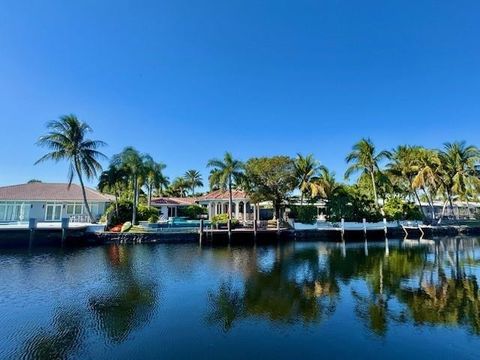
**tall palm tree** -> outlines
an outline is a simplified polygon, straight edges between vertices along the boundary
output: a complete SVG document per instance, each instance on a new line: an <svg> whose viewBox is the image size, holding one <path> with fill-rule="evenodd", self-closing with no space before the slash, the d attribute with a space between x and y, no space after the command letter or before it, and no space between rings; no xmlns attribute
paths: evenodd
<svg viewBox="0 0 480 360"><path fill-rule="evenodd" d="M472 145L467 145L465 141L459 141L451 143L445 143L443 149L439 154L443 169L445 173L444 181L446 186L447 195L453 210L453 203L452 198L454 194L461 198L464 198L468 192L470 188L475 187L479 181L477 176L476 167L480 159L480 150L476 147Z"/></svg>
<svg viewBox="0 0 480 360"><path fill-rule="evenodd" d="M423 148L416 146L400 145L391 152L390 161L387 165L387 173L393 184L395 184L397 189L401 189L402 195L407 195L407 197L413 196L418 203L424 217L426 216L421 205L421 200L417 190L420 186L417 181L414 186L414 181L418 176L419 172L421 171L420 162L420 155L422 154Z"/></svg>
<svg viewBox="0 0 480 360"><path fill-rule="evenodd" d="M185 197L187 193L187 189L189 188L189 185L183 177L178 177L173 180L173 181L169 186L166 191L169 196L172 196Z"/></svg>
<svg viewBox="0 0 480 360"><path fill-rule="evenodd" d="M126 188L128 184L128 177L126 172L122 169L110 164L109 168L101 173L99 178L98 189L103 193L113 194L115 198L115 211L117 218L119 213L118 208L118 199L122 190Z"/></svg>
<svg viewBox="0 0 480 360"><path fill-rule="evenodd" d="M40 146L48 148L52 150L34 163L37 164L49 160L57 162L64 160L69 161L68 180L68 187L70 187L75 176L77 176L81 187L84 205L91 222L95 221L90 209L87 198L83 179L84 175L88 180L96 177L98 172L103 170L99 160L107 157L97 149L106 145L103 141L97 140L92 140L86 137L92 130L88 124L79 120L74 114L61 116L58 120L51 121L47 125L49 132L45 135L41 136L37 143Z"/></svg>
<svg viewBox="0 0 480 360"><path fill-rule="evenodd" d="M231 219L233 207L232 190L234 183L238 182L242 176L244 169L244 165L241 161L234 159L230 152L225 152L223 160L219 159L212 159L207 162L207 167L213 168L213 172L211 174L210 182L216 184L223 189L228 188L229 196L229 212L228 216L230 220Z"/></svg>
<svg viewBox="0 0 480 360"><path fill-rule="evenodd" d="M297 157L294 162L294 166L295 176L297 180L299 189L301 194L301 205L303 205L304 196L307 194L311 194L314 196L318 189L316 181L314 181L318 179L317 175L320 167L317 161L314 158L312 153L306 156L302 156L301 154L297 154Z"/></svg>
<svg viewBox="0 0 480 360"><path fill-rule="evenodd" d="M148 199L148 207L151 207L151 202L154 189L158 189L166 183L166 179L162 172L166 168L166 164L155 162L150 155L145 155L143 160L144 164L144 169L145 185L147 189Z"/></svg>
<svg viewBox="0 0 480 360"><path fill-rule="evenodd" d="M351 152L347 155L346 160L347 164L350 164L345 173L345 179L348 179L355 173L361 172L371 177L372 188L375 206L378 206L378 199L376 183L376 176L380 171L379 164L381 161L390 157L390 153L387 151L376 152L375 146L370 138L362 138L359 142L354 145Z"/></svg>
<svg viewBox="0 0 480 360"><path fill-rule="evenodd" d="M138 198L140 185L140 181L144 173L144 160L143 156L137 150L132 147L126 147L121 153L117 154L112 157L112 164L122 169L128 173L132 183L133 189L133 196L132 201L133 205L132 214L132 224L136 224L137 212Z"/></svg>
<svg viewBox="0 0 480 360"><path fill-rule="evenodd" d="M195 197L195 188L203 186L203 180L201 175L199 171L191 169L193 170L187 170L184 176L184 177L186 181L190 186L192 192L192 196Z"/></svg>

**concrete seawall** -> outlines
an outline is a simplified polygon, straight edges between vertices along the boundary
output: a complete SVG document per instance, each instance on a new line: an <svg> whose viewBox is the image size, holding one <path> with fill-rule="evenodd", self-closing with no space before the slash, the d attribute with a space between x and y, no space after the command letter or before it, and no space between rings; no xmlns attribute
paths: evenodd
<svg viewBox="0 0 480 360"><path fill-rule="evenodd" d="M194 232L190 233L115 233L105 232L89 233L84 230L69 230L63 244L65 246L84 246L114 243L198 243L200 239L199 234ZM283 230L278 233L274 231L258 232L256 239L252 232L233 231L230 239L231 243L238 244L269 243L281 241L318 241L341 242L342 238L340 231L308 229L310 230ZM44 246L62 246L62 234L60 230L36 230L32 236L29 230L0 230L0 248L13 247ZM437 237L450 236L480 236L480 227L452 226L423 228L425 233L424 238L432 239ZM202 244L224 244L229 242L228 233L216 233L212 238L205 234L202 240ZM355 242L364 241L366 235L360 230L346 230L343 239L348 242ZM369 230L366 237L370 241L382 241L385 237L384 230ZM387 237L391 239L402 239L406 236L401 228L388 228ZM409 238L414 239L420 238L421 234L419 230L409 230Z"/></svg>

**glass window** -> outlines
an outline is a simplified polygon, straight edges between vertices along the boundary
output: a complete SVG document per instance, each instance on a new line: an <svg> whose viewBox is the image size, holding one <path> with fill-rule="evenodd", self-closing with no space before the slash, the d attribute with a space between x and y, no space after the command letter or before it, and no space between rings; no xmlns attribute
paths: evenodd
<svg viewBox="0 0 480 360"><path fill-rule="evenodd" d="M66 209L66 213L69 215L73 215L74 213L74 204L67 204Z"/></svg>
<svg viewBox="0 0 480 360"><path fill-rule="evenodd" d="M74 214L79 215L83 213L82 208L83 208L82 204L75 204L75 210Z"/></svg>
<svg viewBox="0 0 480 360"><path fill-rule="evenodd" d="M55 220L60 219L61 219L61 215L62 207L61 205L56 205L55 208Z"/></svg>
<svg viewBox="0 0 480 360"><path fill-rule="evenodd" d="M49 205L47 205L46 210L46 218L47 220L51 220L53 217L53 206Z"/></svg>
<svg viewBox="0 0 480 360"><path fill-rule="evenodd" d="M6 220L8 221L12 221L13 215L13 204L7 204L6 207Z"/></svg>
<svg viewBox="0 0 480 360"><path fill-rule="evenodd" d="M0 204L0 221L5 221L6 213L6 204Z"/></svg>

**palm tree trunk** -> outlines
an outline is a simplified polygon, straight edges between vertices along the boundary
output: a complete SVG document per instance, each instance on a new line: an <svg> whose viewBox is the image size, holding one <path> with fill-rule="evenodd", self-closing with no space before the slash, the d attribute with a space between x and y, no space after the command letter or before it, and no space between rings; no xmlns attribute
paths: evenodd
<svg viewBox="0 0 480 360"><path fill-rule="evenodd" d="M134 193L133 200L132 219L132 225L135 225L136 221L137 213L137 194L138 180L136 175L134 175Z"/></svg>
<svg viewBox="0 0 480 360"><path fill-rule="evenodd" d="M151 184L149 185L148 186L148 193L149 191L148 198L148 206L150 209L151 205L152 195L153 190L153 186Z"/></svg>
<svg viewBox="0 0 480 360"><path fill-rule="evenodd" d="M375 176L373 171L370 172L371 176L372 184L374 199L376 208L377 206L378 208L378 199L376 185L375 180Z"/></svg>
<svg viewBox="0 0 480 360"><path fill-rule="evenodd" d="M230 174L229 179L229 219L233 218L232 217L233 203L232 184L232 178Z"/></svg>
<svg viewBox="0 0 480 360"><path fill-rule="evenodd" d="M301 190L301 201L300 205L303 205L304 195L304 194Z"/></svg>
<svg viewBox="0 0 480 360"><path fill-rule="evenodd" d="M417 192L415 188L414 190L414 194L417 200L418 204L419 207L423 217L425 219L427 218L425 214L424 210L421 204L421 201Z"/></svg>
<svg viewBox="0 0 480 360"><path fill-rule="evenodd" d="M77 161L75 161L75 169L77 173L82 191L82 194L85 208L89 217L91 223L94 223L95 221L94 217L92 215L88 202L81 172L79 167Z"/></svg>

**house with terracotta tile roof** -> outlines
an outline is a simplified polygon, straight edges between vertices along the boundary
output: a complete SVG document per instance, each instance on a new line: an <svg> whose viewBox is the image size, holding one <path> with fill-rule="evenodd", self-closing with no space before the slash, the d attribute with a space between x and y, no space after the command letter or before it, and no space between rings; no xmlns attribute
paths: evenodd
<svg viewBox="0 0 480 360"><path fill-rule="evenodd" d="M31 218L35 218L38 222L57 222L64 218L69 218L71 222L89 222L88 216L84 205L81 187L77 184L73 184L69 187L67 183L53 183L34 182L30 183L0 187L0 223L5 223L27 221ZM94 189L86 188L86 195L93 216L98 220L103 214L108 204L113 201L111 196L102 194Z"/></svg>
<svg viewBox="0 0 480 360"><path fill-rule="evenodd" d="M209 219L210 219L214 216L222 214L228 214L229 210L229 192L225 190L217 190L201 196L197 199L197 203L207 208ZM255 208L251 203L246 192L236 189L232 191L232 207L231 211L233 218L242 221L253 220Z"/></svg>
<svg viewBox="0 0 480 360"><path fill-rule="evenodd" d="M186 207L196 204L197 199L192 197L157 197L152 199L151 205L159 209L160 215L160 220L164 221L171 217L177 217L179 212L179 208Z"/></svg>

